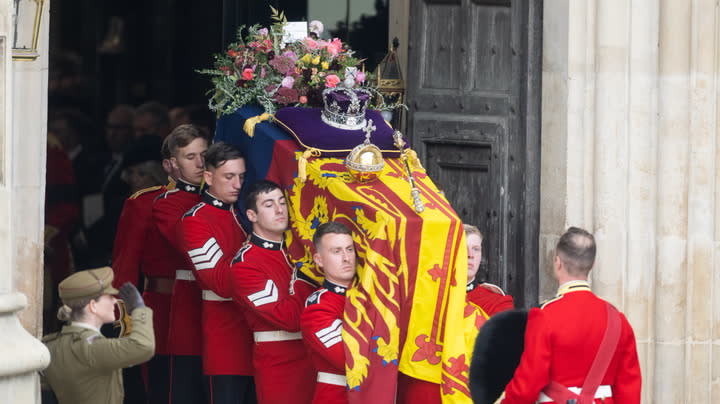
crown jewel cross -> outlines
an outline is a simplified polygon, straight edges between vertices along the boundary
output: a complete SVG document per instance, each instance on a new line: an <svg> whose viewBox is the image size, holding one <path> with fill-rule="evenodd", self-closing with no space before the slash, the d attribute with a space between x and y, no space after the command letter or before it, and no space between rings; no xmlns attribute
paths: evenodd
<svg viewBox="0 0 720 404"><path fill-rule="evenodd" d="M365 142L363 143L369 144L371 135L377 128L376 127L373 123L373 119L368 119L366 125L362 130L366 133L365 138Z"/></svg>

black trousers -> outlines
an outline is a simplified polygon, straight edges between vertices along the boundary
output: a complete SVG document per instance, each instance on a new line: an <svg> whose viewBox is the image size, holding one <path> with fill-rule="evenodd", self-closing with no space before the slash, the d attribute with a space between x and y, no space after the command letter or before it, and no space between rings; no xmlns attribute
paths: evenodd
<svg viewBox="0 0 720 404"><path fill-rule="evenodd" d="M136 365L134 366L122 369L124 393L124 397L123 404L142 404L147 402L146 392L142 372L142 365Z"/></svg>
<svg viewBox="0 0 720 404"><path fill-rule="evenodd" d="M170 356L166 355L155 355L148 363L148 386L147 390L148 402L151 404L169 404L170 374Z"/></svg>
<svg viewBox="0 0 720 404"><path fill-rule="evenodd" d="M215 375L211 376L206 376L210 394L210 404L257 404L254 381L253 376L227 375Z"/></svg>
<svg viewBox="0 0 720 404"><path fill-rule="evenodd" d="M208 390L205 379L202 372L202 360L200 356L181 356L175 355L170 357L170 390L169 403L174 404L199 404L208 403L206 392Z"/></svg>

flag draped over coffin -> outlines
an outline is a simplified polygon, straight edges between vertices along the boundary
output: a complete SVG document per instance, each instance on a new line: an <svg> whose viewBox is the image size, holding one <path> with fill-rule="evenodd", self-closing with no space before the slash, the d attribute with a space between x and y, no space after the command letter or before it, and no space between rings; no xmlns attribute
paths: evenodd
<svg viewBox="0 0 720 404"><path fill-rule="evenodd" d="M347 294L343 337L346 347L346 373L351 403L394 403L398 370L412 377L440 384L444 403L469 403L468 368L471 350L481 313L465 306L465 287L467 272L467 255L462 224L451 206L419 165L410 164L426 210L417 214L413 207L405 166L400 158L385 158L385 168L377 180L367 184L357 183L347 171L341 158L333 157L310 157L304 165L305 182L298 177L298 163L304 152L295 138L286 132L293 130L271 122L261 122L255 126L253 138L242 130L245 120L261 113L261 109L246 107L218 121L216 139L239 145L247 157L246 185L264 177L281 184L286 192L291 221L287 242L289 255L299 269L319 280L322 276L312 262L312 237L317 226L331 220L340 221L351 228L359 257L358 282Z"/></svg>

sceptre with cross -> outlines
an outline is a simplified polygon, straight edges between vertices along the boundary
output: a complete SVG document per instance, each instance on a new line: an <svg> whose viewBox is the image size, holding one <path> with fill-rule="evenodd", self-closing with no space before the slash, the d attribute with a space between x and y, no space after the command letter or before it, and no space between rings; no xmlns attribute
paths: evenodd
<svg viewBox="0 0 720 404"><path fill-rule="evenodd" d="M396 130L393 135L394 145L400 150L401 158L404 163L407 172L408 178L411 188L411 196L413 200L413 204L416 212L421 214L425 208L420 196L420 192L416 185L411 168L410 167L408 159L408 153L405 147L405 142L402 137L402 133Z"/></svg>

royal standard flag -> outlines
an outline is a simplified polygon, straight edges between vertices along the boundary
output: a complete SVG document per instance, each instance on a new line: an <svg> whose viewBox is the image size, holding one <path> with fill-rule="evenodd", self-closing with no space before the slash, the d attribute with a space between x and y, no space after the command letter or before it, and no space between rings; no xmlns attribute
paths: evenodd
<svg viewBox="0 0 720 404"><path fill-rule="evenodd" d="M261 122L256 125L252 139L241 129L246 119L259 114L258 110L246 108L218 122L216 138L240 145L248 158L249 181L266 178L281 184L286 192L291 218L291 228L287 237L288 252L298 269L319 280L322 276L312 262L312 236L317 225L330 220L340 221L352 229L359 259L358 281L347 293L343 338L346 349L346 375L351 403L392 403L395 399L398 371L414 378L437 384L444 403L469 403L468 373L471 350L478 323L485 320L480 310L467 307L465 301L465 286L467 274L467 255L462 224L456 213L416 160L410 166L425 209L420 214L414 210L406 167L399 157L386 157L384 170L375 181L364 184L357 182L346 169L342 159L310 152L297 141L298 134L282 123Z"/></svg>

